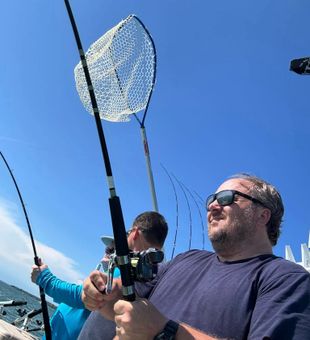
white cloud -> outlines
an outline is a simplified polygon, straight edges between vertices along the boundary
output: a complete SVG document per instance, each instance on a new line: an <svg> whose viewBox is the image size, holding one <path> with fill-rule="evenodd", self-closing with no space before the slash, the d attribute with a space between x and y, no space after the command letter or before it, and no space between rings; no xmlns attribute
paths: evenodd
<svg viewBox="0 0 310 340"><path fill-rule="evenodd" d="M1 200L0 203L0 279L8 283L28 291L36 295L38 294L38 287L30 281L31 268L34 263L34 254L28 230L19 227L14 216L14 206L8 202ZM37 253L50 268L53 273L61 279L67 281L77 283L81 283L86 276L80 272L75 268L77 264L73 259L68 257L56 249L35 240L35 245Z"/></svg>

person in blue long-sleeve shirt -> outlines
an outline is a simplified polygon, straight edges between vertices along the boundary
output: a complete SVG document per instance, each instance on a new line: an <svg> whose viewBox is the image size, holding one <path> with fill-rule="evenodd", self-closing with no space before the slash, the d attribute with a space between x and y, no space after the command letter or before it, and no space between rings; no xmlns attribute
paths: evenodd
<svg viewBox="0 0 310 340"><path fill-rule="evenodd" d="M50 270L46 264L42 263L40 258L40 266L33 266L32 269L31 278L33 282L42 287L47 295L53 298L53 301L59 304L50 321L53 340L76 340L84 324L90 313L90 311L85 308L81 298L81 295L83 287L77 284L64 281L56 277ZM108 257L114 249L114 240L110 237L105 237L102 240L106 246L105 256L100 262L108 261ZM119 276L119 271L116 267L114 274L115 277Z"/></svg>
<svg viewBox="0 0 310 340"><path fill-rule="evenodd" d="M54 340L58 339L69 340L77 339L79 333L90 313L90 311L85 308L81 299L82 285L79 285L60 280L48 269L47 265L42 264L36 280L36 284L40 285L44 290L46 294L53 298L54 302L59 303L59 304L50 321L52 332L52 339Z"/></svg>

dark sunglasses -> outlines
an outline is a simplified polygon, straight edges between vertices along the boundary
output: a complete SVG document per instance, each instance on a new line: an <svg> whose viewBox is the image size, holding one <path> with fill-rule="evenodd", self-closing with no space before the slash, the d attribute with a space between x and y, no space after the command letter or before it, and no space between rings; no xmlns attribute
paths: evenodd
<svg viewBox="0 0 310 340"><path fill-rule="evenodd" d="M135 230L140 230L141 232L145 232L146 230L142 228L138 227L134 227L132 228L127 231L126 232L127 237Z"/></svg>
<svg viewBox="0 0 310 340"><path fill-rule="evenodd" d="M105 253L106 255L110 255L114 253L115 252L115 248L113 247L106 247L105 249Z"/></svg>
<svg viewBox="0 0 310 340"><path fill-rule="evenodd" d="M217 200L218 204L222 206L231 205L235 200L235 195L238 195L250 200L255 203L257 203L263 206L265 205L260 201L259 200L241 192L234 190L224 190L217 193L213 194L212 194L207 198L206 203L206 207L208 211L210 204Z"/></svg>
<svg viewBox="0 0 310 340"><path fill-rule="evenodd" d="M133 227L131 230L130 228L127 232L126 230L126 236L128 237L134 229Z"/></svg>

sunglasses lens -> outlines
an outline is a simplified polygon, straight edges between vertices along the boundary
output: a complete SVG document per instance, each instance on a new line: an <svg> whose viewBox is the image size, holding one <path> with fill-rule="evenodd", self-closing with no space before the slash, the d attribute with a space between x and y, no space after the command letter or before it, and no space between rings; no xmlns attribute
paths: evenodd
<svg viewBox="0 0 310 340"><path fill-rule="evenodd" d="M234 191L230 190L224 190L214 194L210 195L207 199L206 201L207 209L209 208L210 204L217 200L218 204L222 206L231 205L234 201Z"/></svg>
<svg viewBox="0 0 310 340"><path fill-rule="evenodd" d="M207 197L206 204L207 209L208 209L210 204L213 202L214 202L216 194L215 196L215 194L211 194L211 195Z"/></svg>
<svg viewBox="0 0 310 340"><path fill-rule="evenodd" d="M234 199L234 195L232 191L228 190L225 190L218 193L217 194L217 200L220 205L223 206L229 205L233 203Z"/></svg>

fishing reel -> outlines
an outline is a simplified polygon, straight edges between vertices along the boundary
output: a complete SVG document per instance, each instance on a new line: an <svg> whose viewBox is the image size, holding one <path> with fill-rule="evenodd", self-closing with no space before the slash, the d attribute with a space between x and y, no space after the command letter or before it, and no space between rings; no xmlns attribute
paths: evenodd
<svg viewBox="0 0 310 340"><path fill-rule="evenodd" d="M150 281L156 277L158 269L158 263L162 262L164 258L164 252L155 248L150 248L139 252L134 251L130 251L129 255L131 266L131 276L134 281L145 282ZM109 294L112 290L112 286L115 268L118 267L117 258L116 254L114 253L110 255L108 265L107 274L107 278L106 293Z"/></svg>
<svg viewBox="0 0 310 340"><path fill-rule="evenodd" d="M134 281L145 282L150 281L156 277L158 268L158 263L162 262L164 258L164 253L160 250L154 248L150 248L144 251L136 252L130 252L131 270L132 277Z"/></svg>

